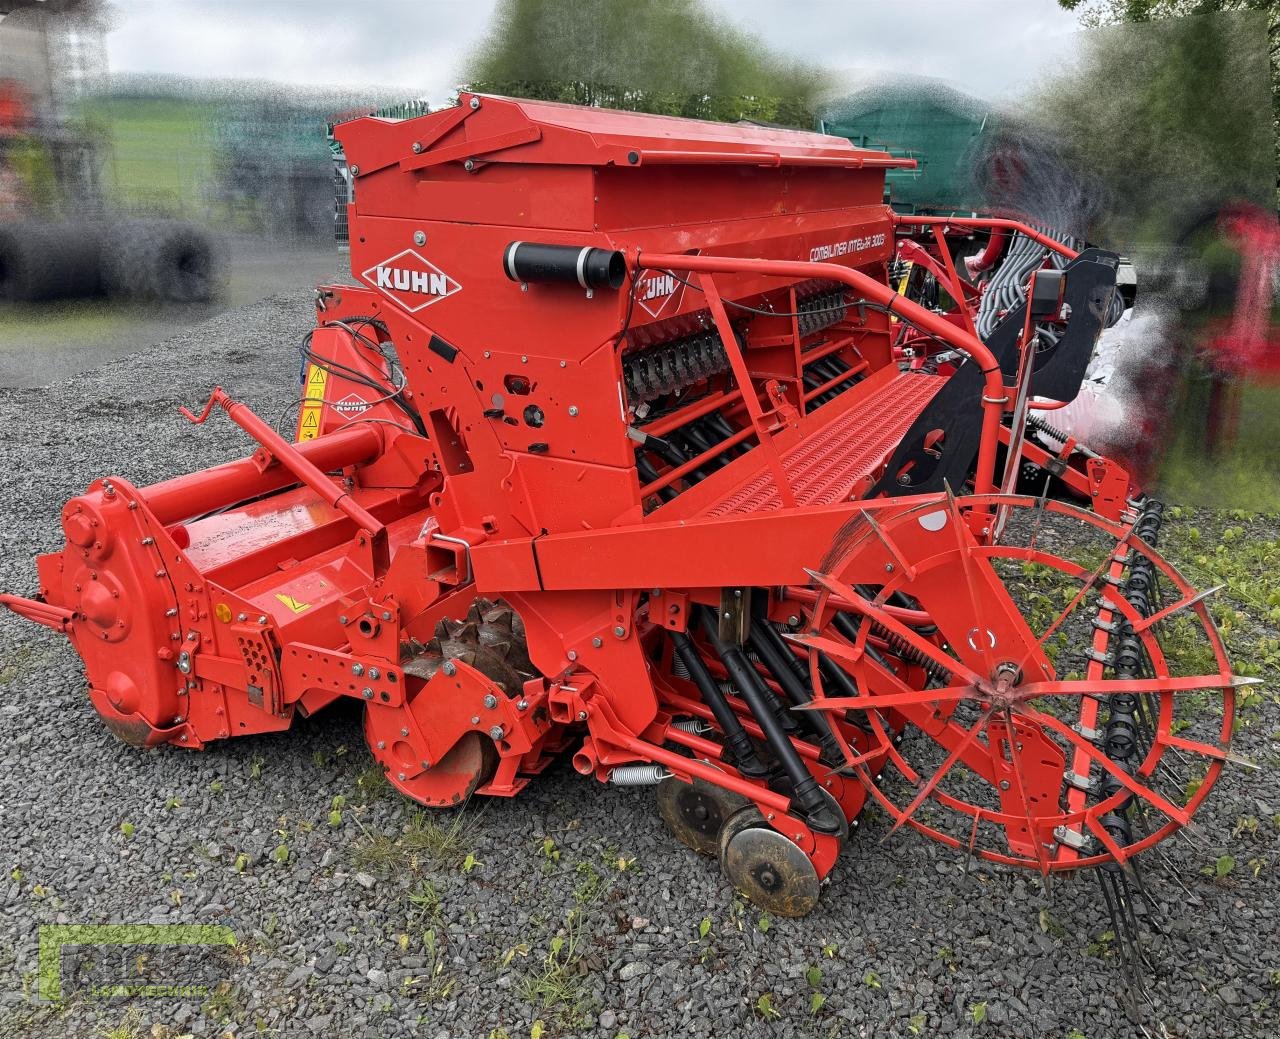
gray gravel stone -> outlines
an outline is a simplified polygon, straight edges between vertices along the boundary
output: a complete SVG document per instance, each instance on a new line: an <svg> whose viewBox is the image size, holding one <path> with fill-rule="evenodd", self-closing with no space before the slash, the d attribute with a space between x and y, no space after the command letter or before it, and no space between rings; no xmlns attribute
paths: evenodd
<svg viewBox="0 0 1280 1039"><path fill-rule="evenodd" d="M164 921L221 924L237 933L242 955L226 964L228 1019L214 1021L201 1001L137 1001L145 1035L155 1023L195 1035L255 1035L259 1019L279 1036L485 1037L498 1028L517 1038L543 1019L551 1036L606 1036L911 1036L913 1015L924 1015L923 1036L1136 1036L1115 1003L1122 979L1100 938L1110 925L1094 877L1062 877L1047 900L1034 879L983 866L963 876L959 856L906 829L890 837L883 814L872 814L845 847L816 912L802 921L774 917L765 933L711 862L674 843L657 816L650 791L600 787L559 761L520 794L437 816L446 827L461 817L462 848L483 864L464 876L457 862L422 855L411 876L382 872L359 854L371 835L396 838L421 809L396 796L369 793L360 709L343 703L297 723L292 732L213 744L205 753L127 748L104 728L86 698L78 658L66 640L2 613L0 631L0 1035L36 1039L99 1035L119 1025L126 1007L76 1002L55 1013L22 990L35 971L41 924ZM296 396L297 342L312 325L311 292L302 288L204 324L159 346L43 390L0 390L4 461L0 487L0 590L34 593L34 555L59 548L59 509L93 479L113 472L143 485L248 454L251 444L224 418L195 430L175 415L219 383L272 419ZM1237 737L1240 756L1268 764L1261 773L1229 768L1197 817L1198 837L1166 841L1144 877L1163 906L1164 932L1148 936L1151 1035L1259 1037L1280 1033L1274 972L1280 971L1280 878L1270 806L1280 805L1275 709L1271 701ZM570 1002L540 1003L533 985L556 961L552 939L572 926L575 938ZM1222 884L1200 872L1226 851L1239 865ZM827 1003L812 1015L807 972L815 966ZM1210 542L1223 524L1206 513L1190 518ZM766 992L781 1017L765 1025L754 1008ZM327 815L336 796L346 798L343 826L330 828ZM1258 834L1231 835L1242 815L1260 819ZM1048 907L1063 936L1045 935L1037 921ZM1259 519L1250 535L1277 539L1274 522ZM975 1027L970 1007L985 1001L989 1021ZM286 831L289 862L270 860ZM614 868L619 853L636 860L625 872ZM423 980L404 989L404 971Z"/></svg>

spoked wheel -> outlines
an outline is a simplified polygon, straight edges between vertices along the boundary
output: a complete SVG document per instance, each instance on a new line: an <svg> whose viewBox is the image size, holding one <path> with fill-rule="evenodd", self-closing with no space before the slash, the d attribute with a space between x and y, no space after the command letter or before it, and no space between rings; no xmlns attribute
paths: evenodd
<svg viewBox="0 0 1280 1039"><path fill-rule="evenodd" d="M1149 543L1159 528L1159 515L1143 511L1123 526L1061 502L1015 496L944 497L921 505L872 507L812 575L818 589L807 632L794 638L809 647L817 711L863 713L878 749L862 755L845 746L847 762L899 828L904 825L986 860L1035 868L1044 873L1106 863L1121 865L1189 822L1230 758L1235 686L1248 681L1234 677L1204 599ZM834 695L822 686L821 653L838 662L857 684L856 696ZM990 529L997 516L1005 521L1000 543L985 545L972 531ZM917 730L895 745L891 724L900 717ZM867 763L876 752L888 759L878 786ZM1162 648L1159 633L1176 635L1177 652Z"/></svg>

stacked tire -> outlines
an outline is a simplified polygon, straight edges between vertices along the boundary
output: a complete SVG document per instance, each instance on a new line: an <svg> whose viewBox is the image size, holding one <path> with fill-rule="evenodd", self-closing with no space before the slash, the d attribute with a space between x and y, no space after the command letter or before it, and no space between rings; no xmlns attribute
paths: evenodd
<svg viewBox="0 0 1280 1039"><path fill-rule="evenodd" d="M220 294L225 264L212 238L197 226L181 221L153 218L121 221L53 224L28 221L0 226L0 302L35 302L101 296L133 301L192 303L210 302Z"/></svg>
<svg viewBox="0 0 1280 1039"><path fill-rule="evenodd" d="M95 229L69 224L47 224L34 221L25 221L14 224L0 225L0 300L16 302L38 302L98 295L101 291L101 236Z"/></svg>

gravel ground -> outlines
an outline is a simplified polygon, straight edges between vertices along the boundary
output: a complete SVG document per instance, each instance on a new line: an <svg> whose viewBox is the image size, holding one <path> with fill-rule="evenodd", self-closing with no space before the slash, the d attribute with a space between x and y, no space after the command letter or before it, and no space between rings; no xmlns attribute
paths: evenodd
<svg viewBox="0 0 1280 1039"><path fill-rule="evenodd" d="M1091 1039L1137 1034L1114 1002L1121 984L1097 884L1091 876L1057 882L1046 896L1035 877L979 868L965 876L959 856L907 831L888 837L884 817L872 815L848 846L816 913L804 920L766 919L736 898L714 864L672 843L645 790L602 789L561 764L514 801L486 801L458 813L421 817L370 770L355 710L335 708L285 735L238 740L198 754L167 748L145 753L120 744L100 725L84 694L78 660L66 642L7 615L0 617L0 1035L11 1036L167 1035L398 1036L458 1037L724 1035L987 1035ZM309 325L307 291L264 300L127 359L43 390L0 390L0 425L6 437L0 589L32 591L32 555L57 547L58 506L95 477L116 472L142 484L243 453L244 437L225 420L192 430L174 412L219 383L273 417L288 399L297 361L291 346ZM1200 815L1200 836L1168 841L1166 864L1146 877L1165 919L1165 934L1152 936L1150 1035L1265 1036L1280 1030L1280 874L1277 715L1269 698L1240 733L1239 752L1266 767L1230 770ZM240 937L226 986L205 999L43 1004L31 998L39 924L224 923ZM1228 853L1236 868L1217 880L1200 872ZM1199 516L1207 542L1226 520Z"/></svg>

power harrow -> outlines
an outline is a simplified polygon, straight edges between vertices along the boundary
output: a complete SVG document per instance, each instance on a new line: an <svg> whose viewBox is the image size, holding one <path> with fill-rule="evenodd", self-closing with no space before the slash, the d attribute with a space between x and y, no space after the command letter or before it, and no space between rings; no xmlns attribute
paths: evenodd
<svg viewBox="0 0 1280 1039"><path fill-rule="evenodd" d="M655 784L659 812L680 842L718 858L732 885L772 913L807 914L867 803L970 856L1050 873L1101 866L1122 922L1132 917L1134 857L1188 823L1229 759L1235 678L1204 599L1155 549L1163 513L1114 462L1046 429L1045 411L1073 398L1114 299L1115 254L1080 251L1016 220L897 217L884 202L885 170L910 163L838 138L463 94L458 106L408 120L358 119L337 127L356 185L350 216L353 283L319 288L315 328L304 341L297 427L286 436L219 388L193 422L223 411L257 446L246 458L148 487L104 477L61 510L66 548L40 558L38 598L3 597L10 610L69 636L84 661L93 707L130 744L201 749L224 738L279 731L345 697L363 702L368 747L394 787L425 806L458 806L474 795L514 796L561 754L583 775L619 785ZM1044 250L988 333L980 337L981 262L956 263L954 243L976 239L992 256L1011 235ZM940 292L924 305L890 279L906 259L930 271ZM1195 664L1163 651L1157 635L1175 625Z"/></svg>

